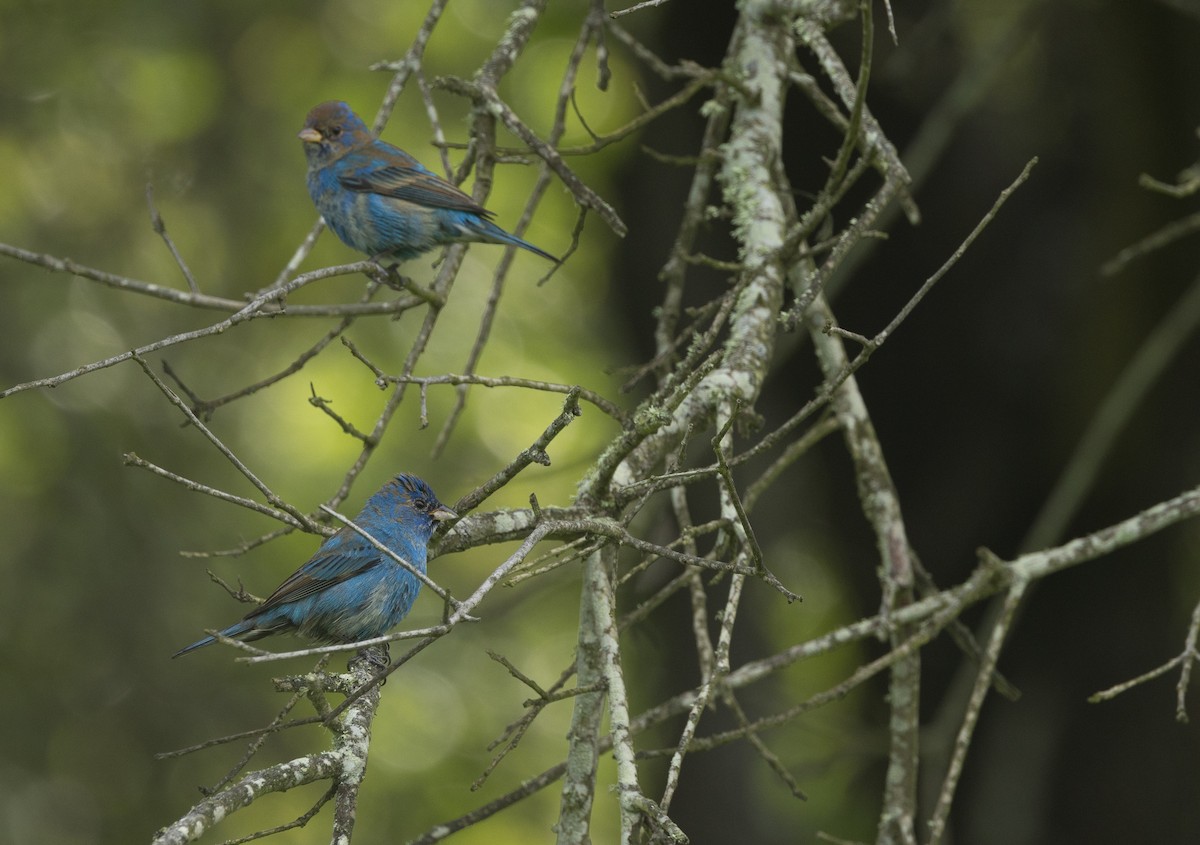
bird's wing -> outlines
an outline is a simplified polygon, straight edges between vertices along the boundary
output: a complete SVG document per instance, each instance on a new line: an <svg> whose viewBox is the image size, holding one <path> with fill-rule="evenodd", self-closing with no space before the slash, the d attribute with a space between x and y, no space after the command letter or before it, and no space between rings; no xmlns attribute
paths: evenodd
<svg viewBox="0 0 1200 845"><path fill-rule="evenodd" d="M367 571L380 564L379 555L374 548L360 548L355 549L328 551L321 550L311 559L290 576L261 604L254 611L252 615L257 615L266 610L313 595Z"/></svg>
<svg viewBox="0 0 1200 845"><path fill-rule="evenodd" d="M396 152L389 151L375 155L364 151L356 154L354 164L362 163L362 167L347 166L342 168L338 178L341 185L351 191L373 193L427 207L467 212L489 218L493 215L477 203L467 194L449 182L430 171L403 151L393 148ZM349 159L344 159L345 165L353 165Z"/></svg>

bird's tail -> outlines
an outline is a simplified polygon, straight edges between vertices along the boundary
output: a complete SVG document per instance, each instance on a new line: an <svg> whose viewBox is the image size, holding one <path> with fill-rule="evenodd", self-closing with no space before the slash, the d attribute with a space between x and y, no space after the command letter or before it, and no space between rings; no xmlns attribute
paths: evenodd
<svg viewBox="0 0 1200 845"><path fill-rule="evenodd" d="M251 632L256 626L253 621L243 619L221 631L220 636L235 638L246 638L242 636ZM216 637L209 635L181 649L171 656L177 657L209 645L216 642Z"/></svg>
<svg viewBox="0 0 1200 845"><path fill-rule="evenodd" d="M481 239L503 245L513 245L524 249L554 263L558 263L559 259L536 246L514 235L507 232L487 219L476 218L470 221L472 227Z"/></svg>

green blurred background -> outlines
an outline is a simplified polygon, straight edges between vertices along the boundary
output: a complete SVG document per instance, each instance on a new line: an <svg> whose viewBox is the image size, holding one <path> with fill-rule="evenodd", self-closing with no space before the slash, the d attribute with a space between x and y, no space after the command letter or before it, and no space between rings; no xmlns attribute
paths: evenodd
<svg viewBox="0 0 1200 845"><path fill-rule="evenodd" d="M1021 36L1001 51L990 88L953 133L918 193L924 225L896 227L834 303L846 327L873 333L945 258L1031 155L1042 157L1034 178L963 262L861 376L905 504L912 542L943 585L964 577L980 544L1013 555L1088 419L1127 361L1197 274L1200 240L1193 237L1108 279L1097 268L1120 249L1197 206L1139 190L1138 173L1170 179L1200 154L1200 11L1186 3L1050 2L1031 16L1023 3L919 2L897 8L898 48L879 36L871 106L903 152L958 79L1017 24ZM139 843L184 811L237 758L237 745L162 763L154 754L265 723L281 702L268 683L279 667L243 667L218 648L173 662L174 649L242 613L205 575L206 567L263 595L316 548L315 537L292 535L234 559L192 560L179 551L228 549L275 527L263 519L121 464L125 451L243 496L254 492L169 405L135 365L118 366L59 387L0 400L0 843ZM145 184L205 292L236 298L274 279L314 221L297 132L315 102L344 98L370 120L390 78L367 66L403 55L425 12L424 4L387 2L0 2L0 241L147 281L184 287L177 267L148 223ZM989 704L953 819L960 842L1200 841L1200 733L1173 721L1173 679L1095 707L1083 698L1177 654L1199 589L1200 530L1189 524L1112 558L1050 580L1036 596L1003 664L1026 698ZM578 571L567 567L488 597L482 619L427 649L385 688L355 842L399 842L497 795L562 758L569 709L553 709L481 791L467 791L490 757L485 745L516 717L528 693L485 655L493 647L545 685L572 659ZM685 111L572 166L626 218L632 232L621 241L591 218L574 259L544 287L538 258L518 255L480 371L583 384L616 398L621 368L651 355L647 329L687 175L640 154L638 143L681 155L695 151L699 99ZM690 759L675 810L695 842L812 842L814 830L871 838L884 750L881 689L866 688L838 707L768 736L811 798L801 805L746 748L736 747ZM777 572L807 597L802 611L781 608L766 593L749 595L743 660L874 611L873 554L840 445L832 441L796 468L755 520ZM386 397L338 343L275 388L216 412L213 428L279 495L306 510L332 495L358 448L307 400L313 390L360 428L371 425ZM219 318L36 268L0 258L0 383L7 388ZM343 510L352 512L393 471L415 470L449 503L491 475L540 433L562 404L556 397L478 388L444 456L430 454L453 394L432 387L426 430L413 391ZM1197 343L1194 338L1138 412L1068 534L1095 530L1199 481ZM161 355L200 396L212 397L278 370L329 329L323 320L264 320ZM554 94L587 2L555 2L501 92L539 133L549 129ZM733 22L732 3L674 1L623 23L668 57L719 63ZM532 468L489 505L562 504L615 425L589 408L552 446L553 466ZM511 4L452 0L427 49L424 75L470 75L492 49ZM419 374L460 371L478 324L498 249L473 246ZM684 603L630 635L630 673L648 694L693 682ZM617 48L609 92L596 90L594 62L584 62L578 101L591 126L611 131L668 89ZM817 190L838 137L797 101L787 166L798 188ZM548 842L558 803L555 787L455 842ZM384 370L397 372L422 315L358 322L348 334ZM817 383L808 348L782 361L760 408L770 421L787 417ZM415 85L408 86L383 136L435 166L431 127ZM555 254L567 250L575 209L567 193L553 186L525 236ZM294 818L319 794L303 789L264 801L223 826L212 842ZM436 561L432 574L458 595L470 591L510 549L498 546ZM865 653L845 653L777 681L760 702L823 688L845 674ZM927 718L934 741L958 654L939 643L928 656ZM501 167L489 206L511 228L534 181L531 168ZM360 277L310 286L294 302L349 302L361 293ZM315 729L273 740L260 763L325 746ZM466 109L455 97L434 95L449 141L466 141ZM302 269L358 259L327 234ZM595 842L612 841L614 801L600 795ZM325 842L329 826L323 816L285 841ZM410 621L432 624L441 608L425 594ZM844 56L858 56L855 26L835 34ZM424 259L404 268L422 284L434 274ZM729 250L718 230L705 251ZM574 120L569 141L588 139Z"/></svg>

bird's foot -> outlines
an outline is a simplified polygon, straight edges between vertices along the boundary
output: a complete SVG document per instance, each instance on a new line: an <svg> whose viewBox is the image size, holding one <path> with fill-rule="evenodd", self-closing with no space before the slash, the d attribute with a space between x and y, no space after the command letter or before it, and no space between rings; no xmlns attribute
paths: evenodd
<svg viewBox="0 0 1200 845"><path fill-rule="evenodd" d="M390 652L388 643L384 643L378 645L366 647L358 651L356 657L364 660L380 670L384 670L390 666Z"/></svg>
<svg viewBox="0 0 1200 845"><path fill-rule="evenodd" d="M398 292L411 290L415 283L412 279L400 273L398 269L400 265L396 262L386 263L383 254L371 258L379 268L379 272L373 275L377 282Z"/></svg>
<svg viewBox="0 0 1200 845"><path fill-rule="evenodd" d="M384 284L388 287L398 292L411 291L415 286L414 280L410 277L400 274L397 269L397 265L391 265L387 270L384 280Z"/></svg>

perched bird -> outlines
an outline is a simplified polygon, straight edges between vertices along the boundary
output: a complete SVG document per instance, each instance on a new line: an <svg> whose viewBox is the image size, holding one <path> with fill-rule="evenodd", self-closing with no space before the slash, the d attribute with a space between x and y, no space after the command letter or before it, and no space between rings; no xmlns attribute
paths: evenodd
<svg viewBox="0 0 1200 845"><path fill-rule="evenodd" d="M331 643L348 643L385 634L408 614L422 584L415 575L387 556L347 525L324 542L316 554L280 585L274 593L242 619L219 632L224 636L250 642L280 632L295 632L315 640ZM456 517L454 511L442 504L424 481L412 475L399 474L372 496L355 519L356 524L423 573L426 568L428 542L437 522ZM208 636L176 652L176 657L213 643L216 637Z"/></svg>
<svg viewBox="0 0 1200 845"><path fill-rule="evenodd" d="M408 153L375 137L345 102L335 101L320 104L310 111L300 135L308 161L307 188L322 218L344 243L376 260L405 261L440 246L457 242L479 242L518 246L553 262L556 257L498 227L490 220L494 216L457 187L426 168Z"/></svg>

